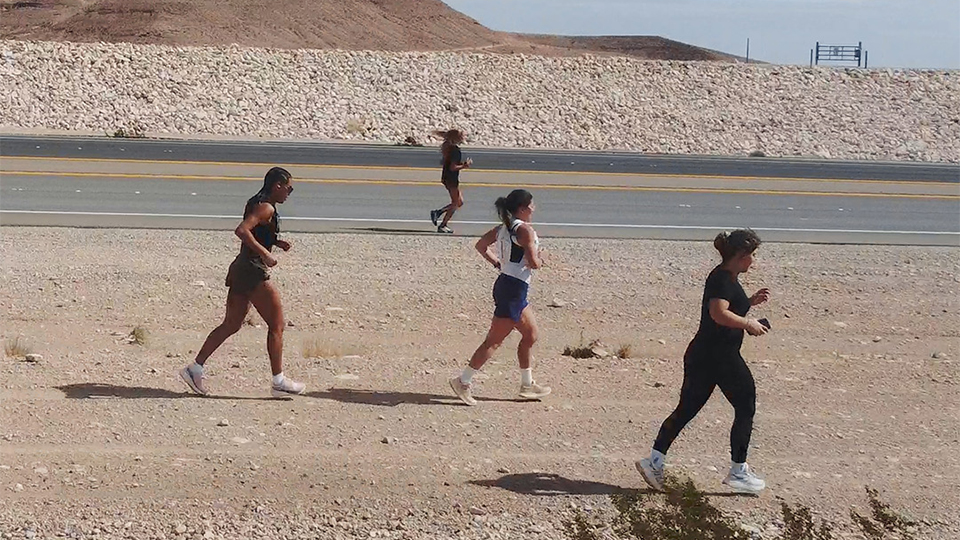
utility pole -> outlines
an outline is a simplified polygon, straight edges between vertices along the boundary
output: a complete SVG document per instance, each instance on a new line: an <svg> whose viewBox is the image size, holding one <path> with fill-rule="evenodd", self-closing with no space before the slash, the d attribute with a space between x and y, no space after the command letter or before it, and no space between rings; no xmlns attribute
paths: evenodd
<svg viewBox="0 0 960 540"><path fill-rule="evenodd" d="M750 59L750 38L747 38L746 47L746 63L750 62L749 57Z"/></svg>

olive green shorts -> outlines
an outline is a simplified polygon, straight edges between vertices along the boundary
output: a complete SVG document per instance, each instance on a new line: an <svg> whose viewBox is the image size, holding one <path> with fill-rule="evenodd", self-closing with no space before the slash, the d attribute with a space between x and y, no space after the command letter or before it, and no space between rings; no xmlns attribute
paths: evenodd
<svg viewBox="0 0 960 540"><path fill-rule="evenodd" d="M270 279L269 273L267 267L258 259L253 259L241 256L238 256L230 265L225 281L225 285L230 291L245 295L249 295L261 283Z"/></svg>

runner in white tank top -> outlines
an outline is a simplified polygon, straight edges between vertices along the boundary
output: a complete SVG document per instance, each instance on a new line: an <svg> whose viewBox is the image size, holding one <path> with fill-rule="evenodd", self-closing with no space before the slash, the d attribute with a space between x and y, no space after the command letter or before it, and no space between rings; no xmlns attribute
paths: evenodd
<svg viewBox="0 0 960 540"><path fill-rule="evenodd" d="M522 220L514 218L509 228L504 225L498 226L497 239L497 246L500 264L500 269L502 273L530 284L532 279L533 271L529 263L529 256L525 249L518 243L517 234L518 229L526 223ZM534 241L534 246L539 250L539 239L535 231L530 227Z"/></svg>
<svg viewBox="0 0 960 540"><path fill-rule="evenodd" d="M489 331L484 341L474 353L468 365L460 376L450 380L450 385L456 395L466 404L475 405L476 401L472 396L471 384L474 373L479 370L514 329L518 330L522 337L517 351L521 372L520 398L528 400L538 400L550 394L551 389L537 384L533 379L531 366L532 356L531 351L538 338L539 331L532 309L527 302L527 295L534 270L540 268L539 241L536 233L529 223L535 209L531 194L525 190L519 189L495 201L502 224L488 231L476 244L476 248L487 261L501 271L494 285L493 292L495 308Z"/></svg>

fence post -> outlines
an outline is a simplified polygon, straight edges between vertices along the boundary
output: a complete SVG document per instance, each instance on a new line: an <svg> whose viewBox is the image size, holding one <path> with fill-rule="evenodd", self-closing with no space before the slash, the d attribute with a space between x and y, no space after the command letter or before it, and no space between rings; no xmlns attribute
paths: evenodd
<svg viewBox="0 0 960 540"><path fill-rule="evenodd" d="M749 63L750 44L750 40L751 39L747 38L746 49L746 63Z"/></svg>
<svg viewBox="0 0 960 540"><path fill-rule="evenodd" d="M868 61L867 63L868 57L868 51L864 51L863 55L864 57L863 68L866 69L867 69L868 65Z"/></svg>
<svg viewBox="0 0 960 540"><path fill-rule="evenodd" d="M810 67L813 67L814 63L814 49L811 49L810 52Z"/></svg>

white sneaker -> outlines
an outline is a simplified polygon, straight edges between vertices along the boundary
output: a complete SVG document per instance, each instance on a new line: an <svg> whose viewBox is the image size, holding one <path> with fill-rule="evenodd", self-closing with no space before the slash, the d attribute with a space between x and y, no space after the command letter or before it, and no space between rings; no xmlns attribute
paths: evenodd
<svg viewBox="0 0 960 540"><path fill-rule="evenodd" d="M302 394L305 389L305 383L296 382L288 378L284 378L280 385L272 385L272 396L276 398L288 398L293 396Z"/></svg>
<svg viewBox="0 0 960 540"><path fill-rule="evenodd" d="M470 384L464 384L458 376L450 380L449 383L455 395L464 403L469 406L473 406L477 404L477 401L472 397Z"/></svg>
<svg viewBox="0 0 960 540"><path fill-rule="evenodd" d="M757 476L745 463L742 469L736 466L732 467L727 477L723 480L723 484L727 485L735 491L740 493L751 494L757 494L765 488L765 481Z"/></svg>
<svg viewBox="0 0 960 540"><path fill-rule="evenodd" d="M198 370L191 369L194 364L190 364L178 372L181 379L195 394L206 396L208 393L203 382L204 377L202 367Z"/></svg>
<svg viewBox="0 0 960 540"><path fill-rule="evenodd" d="M635 463L635 467L641 474L646 483L653 489L657 491L663 491L664 487L664 466L656 467L649 458L645 458Z"/></svg>
<svg viewBox="0 0 960 540"><path fill-rule="evenodd" d="M521 385L519 393L520 398L527 400L538 400L549 395L552 391L551 387L541 386L535 383L537 382L533 382L529 385Z"/></svg>

